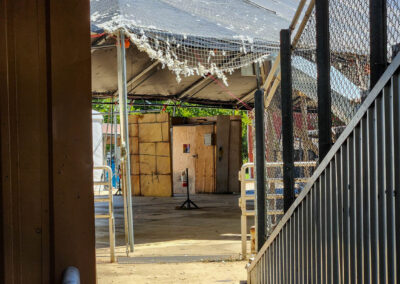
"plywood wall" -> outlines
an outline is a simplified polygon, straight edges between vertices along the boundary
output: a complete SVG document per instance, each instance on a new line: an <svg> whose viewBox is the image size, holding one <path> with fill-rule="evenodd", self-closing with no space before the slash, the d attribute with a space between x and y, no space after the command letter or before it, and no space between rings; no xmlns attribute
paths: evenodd
<svg viewBox="0 0 400 284"><path fill-rule="evenodd" d="M173 171L174 193L182 193L186 190L181 186L179 178L182 170L189 168L190 181L192 193L229 193L233 192L238 193L240 190L240 185L238 179L238 173L242 164L241 149L242 145L241 136L241 116L213 116L214 117L176 118L173 120L176 124L173 128ZM213 146L204 146L204 133L214 134ZM182 144L191 144L191 153L183 153Z"/></svg>
<svg viewBox="0 0 400 284"><path fill-rule="evenodd" d="M240 169L242 165L242 135L241 137L242 129L242 123L240 118L231 118L229 135L230 137L229 142L230 140L229 153L229 179L228 177L229 183L229 192L233 192L238 193L240 192L240 183L238 179Z"/></svg>
<svg viewBox="0 0 400 284"><path fill-rule="evenodd" d="M170 131L169 113L161 113L159 114L129 115L129 122L130 149L131 161L131 176L134 195L149 196L172 196L172 183Z"/></svg>

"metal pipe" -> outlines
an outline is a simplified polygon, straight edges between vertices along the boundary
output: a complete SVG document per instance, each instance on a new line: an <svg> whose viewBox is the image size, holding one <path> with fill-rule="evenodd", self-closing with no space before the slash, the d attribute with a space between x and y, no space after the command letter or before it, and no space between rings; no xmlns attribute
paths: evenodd
<svg viewBox="0 0 400 284"><path fill-rule="evenodd" d="M289 209L295 198L294 193L294 174L293 170L294 166L293 123L292 89L291 53L290 42L290 30L281 30L280 34L281 72L282 79L281 84L281 98L282 120L282 139L283 151L282 155L284 164L283 171L284 193L284 209L285 213Z"/></svg>
<svg viewBox="0 0 400 284"><path fill-rule="evenodd" d="M255 120L256 152L255 162L256 166L256 208L257 216L256 221L257 251L262 247L265 242L266 238L265 225L265 209L266 205L265 198L265 144L264 117L264 110L263 95L264 93L262 89L258 89L255 94Z"/></svg>
<svg viewBox="0 0 400 284"><path fill-rule="evenodd" d="M127 94L126 71L125 39L124 31L120 30L118 36L118 46L117 50L118 64L118 84L120 107L120 126L121 148L121 158L124 157L124 162L126 170L125 180L126 186L127 209L128 223L128 237L129 241L130 251L133 252L134 248L134 232L133 223L132 200L131 180L130 175L131 171L130 166L129 135L128 130L127 103Z"/></svg>
<svg viewBox="0 0 400 284"><path fill-rule="evenodd" d="M329 150L332 144L331 131L332 126L331 115L331 104L330 71L330 58L329 35L329 0L320 0L315 2L316 20L316 49L317 79L318 110L319 150L319 161L321 162Z"/></svg>
<svg viewBox="0 0 400 284"><path fill-rule="evenodd" d="M200 108L219 109L223 108L228 109L233 109L233 105L232 107L224 106L202 105L179 105L179 107L184 108ZM175 107L178 105L172 104L163 104L161 103L155 104L135 103L129 105L133 106L154 107ZM127 113L140 113L144 111L148 112L151 111L160 112L160 110L139 110L137 111L130 111ZM103 105L112 104L114 103L108 102L104 102L92 101L93 104L99 104ZM98 114L92 114L95 115L105 115L102 113ZM119 111L114 113L119 114ZM115 102L115 104L120 104L117 102Z"/></svg>
<svg viewBox="0 0 400 284"><path fill-rule="evenodd" d="M387 0L369 0L370 34L370 71L371 69L370 78L370 90L374 87L385 70L387 65Z"/></svg>
<svg viewBox="0 0 400 284"><path fill-rule="evenodd" d="M62 284L80 284L80 274L79 269L73 266L68 266L63 272L62 280Z"/></svg>

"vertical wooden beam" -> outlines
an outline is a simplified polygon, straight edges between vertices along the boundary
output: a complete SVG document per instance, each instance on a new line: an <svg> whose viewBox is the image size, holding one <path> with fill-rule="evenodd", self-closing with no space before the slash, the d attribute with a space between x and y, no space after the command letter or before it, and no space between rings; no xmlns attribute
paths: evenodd
<svg viewBox="0 0 400 284"><path fill-rule="evenodd" d="M89 1L73 0L69 1L29 0L15 1L5 0L0 2L0 87L0 190L1 196L0 283L59 283L64 269L70 265L76 266L81 272L82 283L95 283L95 253L92 144L91 133L91 85Z"/></svg>

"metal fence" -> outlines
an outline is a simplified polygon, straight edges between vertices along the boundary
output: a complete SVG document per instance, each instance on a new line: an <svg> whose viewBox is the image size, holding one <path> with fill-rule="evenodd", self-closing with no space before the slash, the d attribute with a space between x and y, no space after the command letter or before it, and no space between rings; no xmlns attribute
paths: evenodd
<svg viewBox="0 0 400 284"><path fill-rule="evenodd" d="M331 92L332 141L335 142L357 111L364 100L370 88L370 74L371 70L370 53L369 0L329 0L330 63L331 67L330 78ZM316 29L315 0L304 1L303 19L296 28L292 27L292 77L293 95L292 99L295 161L317 161L319 155L318 142L319 144L317 106L318 102L317 87L316 39ZM282 119L280 82L281 78L279 67L272 66L271 73L265 84L266 88L265 130L266 162L282 162ZM387 0L387 53L389 63L394 49L400 49L400 2L396 0ZM270 216L266 215L267 237L279 221L281 216ZM307 178L311 176L315 168L295 169L295 178ZM281 169L268 169L267 178L272 180L281 179L283 175ZM267 195L282 190L282 184L272 184L267 187ZM267 200L265 213L272 206L276 205ZM278 56L275 61L279 65L280 57ZM300 189L305 186L300 183ZM284 204L277 204L283 208Z"/></svg>
<svg viewBox="0 0 400 284"><path fill-rule="evenodd" d="M400 145L400 54L393 61L335 143L316 170L305 188L285 215L248 269L248 283L396 283L400 269L400 196L396 194L395 185L400 183L400 149L394 145Z"/></svg>

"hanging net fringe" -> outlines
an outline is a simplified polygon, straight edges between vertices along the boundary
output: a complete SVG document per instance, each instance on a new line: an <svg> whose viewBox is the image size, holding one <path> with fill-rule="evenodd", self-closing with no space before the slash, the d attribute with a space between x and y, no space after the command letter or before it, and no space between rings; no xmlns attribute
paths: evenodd
<svg viewBox="0 0 400 284"><path fill-rule="evenodd" d="M92 25L110 34L116 34L121 28L139 50L147 53L151 59L156 60L176 74L179 83L181 77L194 76L205 76L210 74L220 79L227 85L226 74L255 62L261 62L269 58L270 54L277 54L279 50L279 30L288 27L298 4L298 0L280 0L270 1L248 0L158 0L91 0L91 19Z"/></svg>

